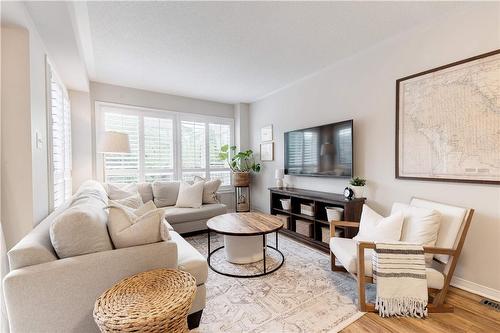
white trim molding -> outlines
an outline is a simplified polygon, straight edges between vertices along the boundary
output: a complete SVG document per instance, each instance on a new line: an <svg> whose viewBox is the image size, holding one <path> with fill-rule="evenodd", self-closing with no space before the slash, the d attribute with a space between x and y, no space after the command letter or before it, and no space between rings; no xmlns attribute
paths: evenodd
<svg viewBox="0 0 500 333"><path fill-rule="evenodd" d="M500 290L496 290L492 288L481 285L456 276L452 278L451 285L457 288L488 298L492 300L500 302Z"/></svg>

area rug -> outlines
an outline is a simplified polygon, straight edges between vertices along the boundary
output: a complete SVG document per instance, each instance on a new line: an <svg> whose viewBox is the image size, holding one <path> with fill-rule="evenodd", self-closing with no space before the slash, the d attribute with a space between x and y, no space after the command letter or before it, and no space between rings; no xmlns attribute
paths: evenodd
<svg viewBox="0 0 500 333"><path fill-rule="evenodd" d="M254 278L233 278L218 274L209 269L209 275L207 283L207 302L199 328L192 331L197 333L214 332L337 332L364 315L358 311L355 304L357 294L355 281L348 273L331 272L328 255L284 236L280 235L279 247L285 257L285 263L278 271L266 276ZM262 262L251 265L234 265L224 261L224 251L222 250L212 257L212 264L219 269L246 274L253 272L262 267ZM197 235L185 238L206 257L207 254L207 235ZM211 249L223 245L223 236L212 234ZM277 254L269 259L269 267L276 264ZM268 245L274 245L274 236L269 236Z"/></svg>

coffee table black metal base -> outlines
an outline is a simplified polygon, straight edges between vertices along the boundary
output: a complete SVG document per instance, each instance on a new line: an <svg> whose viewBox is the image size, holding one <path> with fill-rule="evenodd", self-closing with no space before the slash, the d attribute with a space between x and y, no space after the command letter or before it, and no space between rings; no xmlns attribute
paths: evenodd
<svg viewBox="0 0 500 333"><path fill-rule="evenodd" d="M209 267L215 272L222 275L231 277L240 278L251 278L264 276L272 273L278 270L283 264L285 259L283 254L278 248L278 231L276 231L276 247L271 246L266 244L266 234L262 234L263 240L263 271L259 273L250 275L242 275L234 274L223 272L215 268L211 264L211 256L216 252L224 248L225 246L218 247L211 252L210 239L210 230L208 230L208 253L207 262ZM266 253L268 248L273 250L281 256L281 260L279 264L271 270L267 270L266 261ZM240 237L244 237L243 235Z"/></svg>

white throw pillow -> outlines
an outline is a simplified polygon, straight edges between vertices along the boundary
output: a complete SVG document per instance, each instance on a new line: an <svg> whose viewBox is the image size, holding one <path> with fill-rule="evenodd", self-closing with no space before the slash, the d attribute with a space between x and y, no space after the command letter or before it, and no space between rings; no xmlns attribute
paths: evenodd
<svg viewBox="0 0 500 333"><path fill-rule="evenodd" d="M169 231L164 218L165 213L164 209L158 209L151 200L136 210L129 207L112 202L110 205L110 209L108 223L108 227L113 243L116 248L122 248L147 244L154 243L164 240L170 239Z"/></svg>
<svg viewBox="0 0 500 333"><path fill-rule="evenodd" d="M86 200L86 203L78 204L69 208L56 217L50 227L50 237L53 247L59 258L64 258L97 252L112 250L112 246L106 226L107 214L101 205L88 203L92 200Z"/></svg>
<svg viewBox="0 0 500 333"><path fill-rule="evenodd" d="M440 213L435 210L426 208L415 207L402 203L394 203L392 207L391 214L398 212L402 212L404 216L402 231L401 236L401 241L419 244L426 246L434 246L437 240L441 219ZM426 262L428 263L432 262L433 254L425 254Z"/></svg>
<svg viewBox="0 0 500 333"><path fill-rule="evenodd" d="M177 198L176 207L195 208L200 208L202 204L203 192L204 186L204 182L200 181L193 184L192 185L186 182L181 182L179 188L179 193Z"/></svg>
<svg viewBox="0 0 500 333"><path fill-rule="evenodd" d="M113 202L130 207L136 209L142 206L143 206L144 203L143 203L141 195L139 193L135 193L137 194L122 199L114 200L109 200L110 203Z"/></svg>
<svg viewBox="0 0 500 333"><path fill-rule="evenodd" d="M397 212L385 218L373 210L365 204L363 207L360 223L359 233L352 239L361 241L380 242L384 241L388 242L399 241L401 236L401 232L403 221L403 212Z"/></svg>
<svg viewBox="0 0 500 333"><path fill-rule="evenodd" d="M106 183L105 186L108 196L110 200L117 200L126 198L134 195L138 192L138 188L136 183L124 184Z"/></svg>
<svg viewBox="0 0 500 333"><path fill-rule="evenodd" d="M178 196L180 183L179 181L155 181L152 185L153 196L155 205L158 207L174 206L176 204Z"/></svg>
<svg viewBox="0 0 500 333"><path fill-rule="evenodd" d="M203 197L202 200L203 204L218 203L219 203L219 201L217 197L217 192L222 182L220 179L209 180L205 180L204 178L197 176L195 176L194 179L195 182L202 181L204 181Z"/></svg>

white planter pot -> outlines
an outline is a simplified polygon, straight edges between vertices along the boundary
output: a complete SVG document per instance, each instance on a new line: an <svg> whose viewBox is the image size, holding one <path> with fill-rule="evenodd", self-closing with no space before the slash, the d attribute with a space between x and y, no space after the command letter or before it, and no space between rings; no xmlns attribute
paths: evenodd
<svg viewBox="0 0 500 333"><path fill-rule="evenodd" d="M351 184L350 188L353 190L354 194L354 197L357 198L362 198L364 195L364 190L365 186L352 186Z"/></svg>

